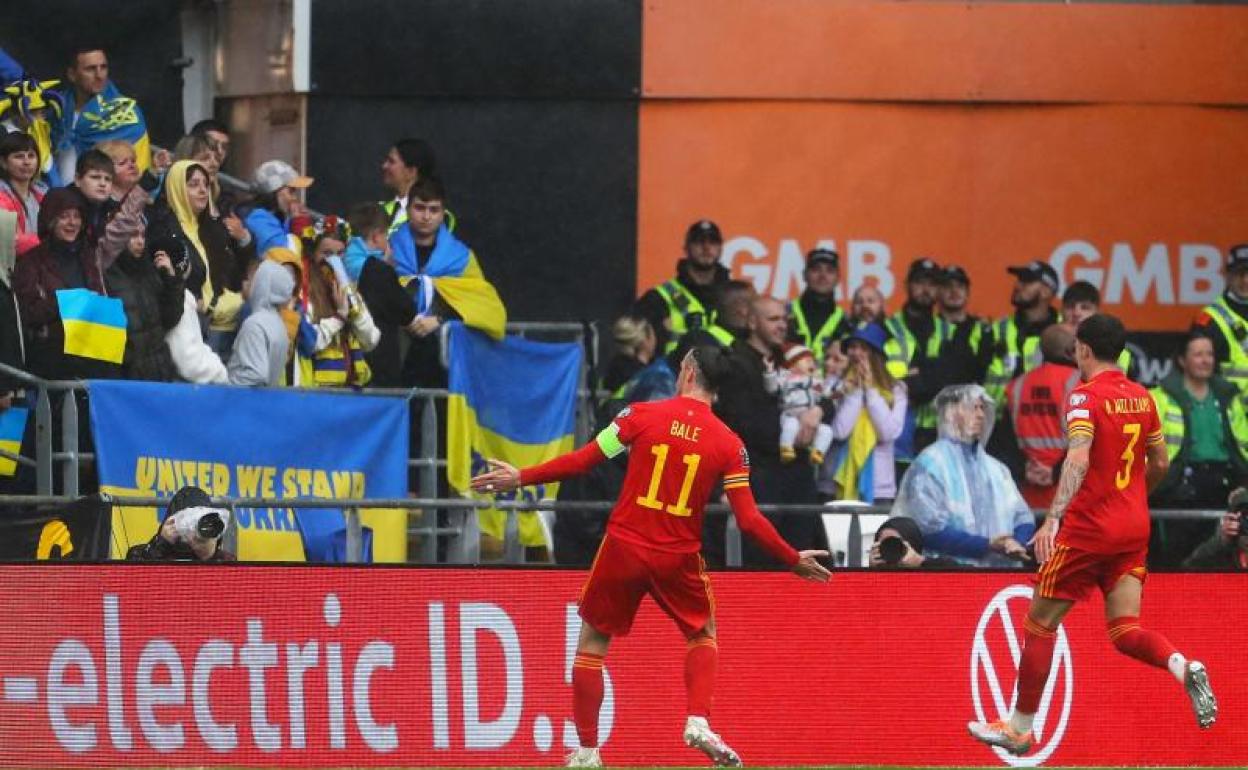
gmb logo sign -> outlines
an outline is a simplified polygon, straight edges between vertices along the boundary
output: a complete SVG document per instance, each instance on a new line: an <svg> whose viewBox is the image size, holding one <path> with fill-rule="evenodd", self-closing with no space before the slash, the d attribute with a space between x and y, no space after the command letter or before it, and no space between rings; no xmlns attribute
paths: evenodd
<svg viewBox="0 0 1248 770"><path fill-rule="evenodd" d="M1022 622L1033 592L1029 586L1013 585L998 592L987 604L976 626L970 662L971 690L976 720L990 721L1009 718L1017 699L1017 675L1023 642ZM1073 698L1073 668L1071 652L1065 629L1059 626L1049 679L1044 689L1033 727L1038 749L1027 756L1017 757L997 747L991 748L1003 762L1013 767L1033 767L1043 764L1059 746L1066 729ZM1020 622L1015 623L1016 612Z"/></svg>

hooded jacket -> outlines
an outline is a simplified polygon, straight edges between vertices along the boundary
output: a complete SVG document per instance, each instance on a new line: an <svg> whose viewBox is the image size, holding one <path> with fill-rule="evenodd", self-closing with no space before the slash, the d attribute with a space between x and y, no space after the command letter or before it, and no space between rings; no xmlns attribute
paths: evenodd
<svg viewBox="0 0 1248 770"><path fill-rule="evenodd" d="M13 287L19 303L27 342L27 364L33 373L44 378L61 379L94 376L114 376L116 372L109 364L64 354L64 334L56 292L63 289L85 288L107 295L103 264L105 248L116 245L112 239L105 239L98 248L89 248L84 227L74 242L67 244L54 240L52 233L54 223L64 212L74 209L85 216L85 206L80 195L72 189L60 188L45 196L39 215L40 244L20 257L14 269ZM137 227L137 220L124 220L111 227L117 233L129 223ZM66 275L65 266L67 262L77 269Z"/></svg>
<svg viewBox="0 0 1248 770"><path fill-rule="evenodd" d="M195 215L187 191L187 177L193 169L203 167L191 161L178 161L169 169L161 196L154 210L148 232L148 240L175 239L185 243L193 259L191 276L186 286L209 311L211 326L215 329L229 330L236 328L243 301L240 294L242 274L250 253L236 250L223 224L207 210Z"/></svg>
<svg viewBox="0 0 1248 770"><path fill-rule="evenodd" d="M252 386L277 386L283 383L285 367L290 344L286 327L279 310L288 304L292 298L295 286L293 278L284 266L271 260L264 260L258 268L252 281L248 303L251 312L239 330L228 366L229 379L232 384Z"/></svg>
<svg viewBox="0 0 1248 770"><path fill-rule="evenodd" d="M127 336L122 371L126 379L169 382L176 379L177 372L166 341L166 333L175 328L183 313L183 284L181 279L157 269L146 254L132 255L126 252L109 268L106 277L113 292L123 302L127 319Z"/></svg>

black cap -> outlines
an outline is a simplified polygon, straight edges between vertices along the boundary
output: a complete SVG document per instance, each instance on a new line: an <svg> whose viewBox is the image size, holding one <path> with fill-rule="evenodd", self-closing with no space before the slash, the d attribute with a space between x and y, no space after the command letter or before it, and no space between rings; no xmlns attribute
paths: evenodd
<svg viewBox="0 0 1248 770"><path fill-rule="evenodd" d="M965 270L959 266L955 265L947 265L941 272L942 281L945 283L960 282L969 287L970 283L969 276Z"/></svg>
<svg viewBox="0 0 1248 770"><path fill-rule="evenodd" d="M186 508L212 506L211 498L207 492L196 486L185 486L177 491L169 501L166 510L166 515L172 515Z"/></svg>
<svg viewBox="0 0 1248 770"><path fill-rule="evenodd" d="M925 257L914 260L910 265L907 273L906 282L923 279L928 279L939 280L942 274L940 266L934 260Z"/></svg>
<svg viewBox="0 0 1248 770"><path fill-rule="evenodd" d="M699 241L707 241L715 243L723 243L722 234L717 224L710 220L703 219L696 222L690 226L686 234L685 243L688 244Z"/></svg>
<svg viewBox="0 0 1248 770"><path fill-rule="evenodd" d="M1031 282L1039 281L1049 286L1055 294L1059 291L1060 281L1056 271L1049 263L1038 260L1033 260L1025 265L1009 267L1007 271L1016 276L1020 281Z"/></svg>
<svg viewBox="0 0 1248 770"><path fill-rule="evenodd" d="M1243 243L1232 246L1228 251L1226 265L1226 270L1248 269L1248 243Z"/></svg>
<svg viewBox="0 0 1248 770"><path fill-rule="evenodd" d="M817 262L823 262L830 265L834 268L839 269L839 256L837 252L831 249L825 248L815 248L806 255L806 265L809 266Z"/></svg>

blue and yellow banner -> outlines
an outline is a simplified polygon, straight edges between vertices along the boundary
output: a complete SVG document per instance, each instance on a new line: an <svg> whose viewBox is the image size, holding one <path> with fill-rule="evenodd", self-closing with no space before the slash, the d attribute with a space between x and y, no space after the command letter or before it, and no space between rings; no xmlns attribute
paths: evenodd
<svg viewBox="0 0 1248 770"><path fill-rule="evenodd" d="M11 407L0 412L0 448L14 455L19 455L29 413L28 409L24 407ZM16 460L0 455L0 477L10 477L15 475L17 467Z"/></svg>
<svg viewBox="0 0 1248 770"><path fill-rule="evenodd" d="M123 304L120 299L107 297L87 289L66 289L55 291L64 330L65 353L118 364L122 363L125 349L127 322Z"/></svg>
<svg viewBox="0 0 1248 770"><path fill-rule="evenodd" d="M185 485L199 486L211 495L251 498L398 498L407 496L408 410L406 399L319 393L302 390L269 390L93 379L89 384L90 412L101 490L111 495L170 496ZM283 561L342 561L345 553L345 518L341 508L299 509L275 506L234 511L239 530L238 553L240 560ZM363 524L371 530L371 561L406 561L406 513L400 510L362 511ZM123 557L129 546L146 542L157 532L159 513L151 508L116 508L113 519L113 557Z"/></svg>
<svg viewBox="0 0 1248 770"><path fill-rule="evenodd" d="M484 470L487 458L500 459L520 467L541 463L573 448L576 399L583 353L578 343L543 343L510 336L498 342L457 322L451 325L449 344L448 481L452 487L467 496L471 476ZM521 541L530 546L548 545L534 514L522 514L519 522ZM537 501L556 498L558 484L524 488L495 498ZM507 515L496 509L481 511L481 530L501 540Z"/></svg>

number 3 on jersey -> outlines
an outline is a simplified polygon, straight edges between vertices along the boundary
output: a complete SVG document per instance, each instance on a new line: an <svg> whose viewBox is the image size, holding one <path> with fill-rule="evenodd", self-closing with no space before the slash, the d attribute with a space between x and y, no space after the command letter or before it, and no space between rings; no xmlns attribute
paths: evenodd
<svg viewBox="0 0 1248 770"><path fill-rule="evenodd" d="M1123 433L1128 437L1128 444L1120 457L1124 464L1122 469L1115 476L1116 489L1123 490L1129 485L1131 478L1131 472L1135 457L1134 450L1141 434L1141 423L1127 423L1122 426Z"/></svg>
<svg viewBox="0 0 1248 770"><path fill-rule="evenodd" d="M686 467L678 498L674 505L667 505L657 497L670 450L669 444L656 444L651 447L651 452L656 457L647 492L644 496L638 497L636 503L644 507L655 510L664 510L671 515L686 517L692 515L692 510L687 505L694 479L702 457L696 453L683 455L683 462Z"/></svg>

